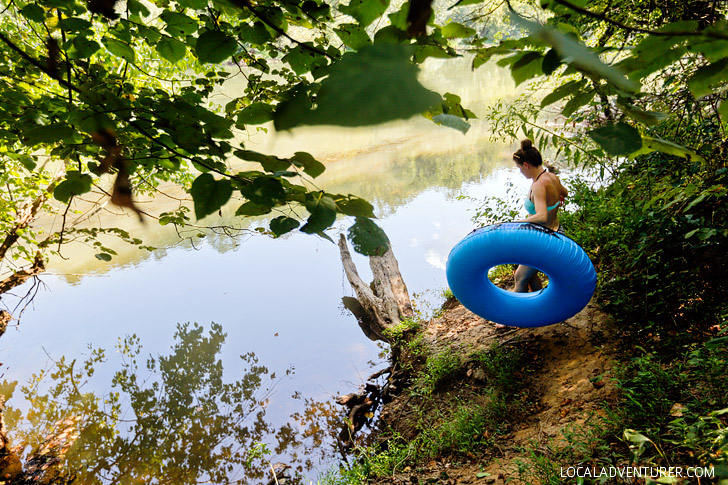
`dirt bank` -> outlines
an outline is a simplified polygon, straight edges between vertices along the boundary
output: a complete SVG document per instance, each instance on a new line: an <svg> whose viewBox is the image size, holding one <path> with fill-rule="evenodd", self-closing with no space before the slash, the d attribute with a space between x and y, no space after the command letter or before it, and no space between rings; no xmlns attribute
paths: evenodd
<svg viewBox="0 0 728 485"><path fill-rule="evenodd" d="M376 482L380 484L405 484L428 483L452 484L521 482L536 483L543 481L532 471L524 472L523 464L533 461L538 452L554 451L574 445L573 435L580 433L579 446L590 446L585 424L595 424L604 412L604 403L615 400L616 390L610 376L612 365L606 316L592 303L576 316L560 324L534 329L501 328L473 314L456 302L451 302L440 316L430 321L423 330L424 345L432 351L457 354L465 365L463 376L440 389L436 389L430 402L438 403L423 411L429 413L444 413L456 406L486 400L487 380L478 367L467 363L470 356L508 345L519 345L528 356L522 367L513 373L521 389L517 394L523 403L518 414L504 429L490 437L492 445L476 453L466 454L467 459L450 460L442 455L415 469L408 467ZM407 389L384 407L381 414L381 428L409 440L413 438L414 421L423 413L422 404Z"/></svg>

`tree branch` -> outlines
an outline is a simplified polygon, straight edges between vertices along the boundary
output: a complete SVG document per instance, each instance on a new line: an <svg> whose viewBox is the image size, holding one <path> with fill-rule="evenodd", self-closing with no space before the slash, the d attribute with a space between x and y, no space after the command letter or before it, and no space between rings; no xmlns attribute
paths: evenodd
<svg viewBox="0 0 728 485"><path fill-rule="evenodd" d="M606 22L634 33L641 33L659 36L703 36L724 39L728 38L728 35L720 35L715 32L704 32L684 31L668 32L658 31L631 26L619 21L609 18L603 13L601 14L573 4L567 0L554 0L554 2L589 17Z"/></svg>

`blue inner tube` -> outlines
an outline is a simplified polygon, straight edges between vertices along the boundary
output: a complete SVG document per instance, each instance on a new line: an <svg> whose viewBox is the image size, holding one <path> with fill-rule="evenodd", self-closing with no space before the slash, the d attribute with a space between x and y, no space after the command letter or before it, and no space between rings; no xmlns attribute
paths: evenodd
<svg viewBox="0 0 728 485"><path fill-rule="evenodd" d="M477 229L460 241L450 252L447 263L446 272L448 283L453 294L466 308L485 319L505 325L521 327L536 327L555 324L573 316L583 309L591 298L596 287L597 276L593 265L584 250L575 242L566 236L539 225L528 223L501 223ZM547 288L536 292L518 293L504 290L494 285L488 277L488 271L495 266L508 263L528 265L548 275L549 281Z"/></svg>

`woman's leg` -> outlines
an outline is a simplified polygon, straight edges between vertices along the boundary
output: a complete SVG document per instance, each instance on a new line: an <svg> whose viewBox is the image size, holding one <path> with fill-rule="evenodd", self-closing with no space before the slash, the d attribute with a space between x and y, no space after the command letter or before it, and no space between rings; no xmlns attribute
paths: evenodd
<svg viewBox="0 0 728 485"><path fill-rule="evenodd" d="M532 280L535 278L538 282L539 287L533 290L540 289L540 280L537 275L538 270L537 269L522 265L519 265L515 272L515 286L513 291L518 292L528 292L529 281L533 284Z"/></svg>
<svg viewBox="0 0 728 485"><path fill-rule="evenodd" d="M541 279L538 275L539 274L534 274L534 276L530 279L528 283L528 287L531 292L540 290L544 287L543 286Z"/></svg>

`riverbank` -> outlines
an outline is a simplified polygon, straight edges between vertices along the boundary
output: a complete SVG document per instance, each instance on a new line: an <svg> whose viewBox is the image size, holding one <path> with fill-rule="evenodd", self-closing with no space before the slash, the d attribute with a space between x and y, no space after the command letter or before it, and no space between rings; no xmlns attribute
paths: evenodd
<svg viewBox="0 0 728 485"><path fill-rule="evenodd" d="M401 392L381 410L379 441L383 451L364 460L358 473L381 474L373 483L388 484L443 483L505 483L516 478L532 483L540 482L533 452L547 449L553 452L590 446L591 435L604 420L607 408L616 402L616 388L611 378L614 348L606 343L609 330L608 317L593 303L576 316L559 325L532 329L499 328L469 311L450 298L439 316L427 322L404 322L394 332L394 375L399 375ZM568 457L564 456L564 467L569 465Z"/></svg>

